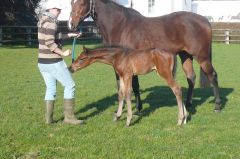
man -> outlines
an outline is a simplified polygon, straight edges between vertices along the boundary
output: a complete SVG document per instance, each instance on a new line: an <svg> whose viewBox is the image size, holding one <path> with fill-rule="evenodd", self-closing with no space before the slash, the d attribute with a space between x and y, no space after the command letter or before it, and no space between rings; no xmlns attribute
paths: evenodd
<svg viewBox="0 0 240 159"><path fill-rule="evenodd" d="M83 121L76 118L74 114L74 108L75 88L75 84L72 78L62 57L63 56L67 56L71 55L71 50L62 51L60 43L60 35L61 35L61 38L78 37L80 36L80 34L70 33L64 35L58 33L57 23L57 19L61 11L61 5L58 0L47 0L47 6L46 11L40 19L38 23L38 38L39 44L38 65L39 69L42 75L46 85L46 92L45 96L46 106L46 112L45 116L47 125L53 123L53 119L54 103L56 95L56 87L57 81L63 85L64 89L64 122L70 124L83 124Z"/></svg>

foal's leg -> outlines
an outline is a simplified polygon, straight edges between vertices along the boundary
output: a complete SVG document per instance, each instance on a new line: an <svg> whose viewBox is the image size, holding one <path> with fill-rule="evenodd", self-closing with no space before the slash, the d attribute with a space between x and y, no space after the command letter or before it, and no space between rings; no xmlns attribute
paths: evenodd
<svg viewBox="0 0 240 159"><path fill-rule="evenodd" d="M187 108L191 107L192 103L193 93L193 91L195 84L196 75L193 68L193 60L192 56L187 53L188 52L182 51L184 52L180 52L179 55L181 59L182 65L184 71L186 76L187 76L188 88L186 103L186 106Z"/></svg>
<svg viewBox="0 0 240 159"><path fill-rule="evenodd" d="M126 125L129 126L130 126L131 121L132 117L131 99L131 83L132 79L131 74L130 76L120 77L120 81L119 96L119 105L117 113L115 114L114 121L118 120L120 117L122 113L123 104L124 100L124 98L126 99L127 107L127 112L128 112Z"/></svg>
<svg viewBox="0 0 240 159"><path fill-rule="evenodd" d="M125 99L124 92L124 83L123 78L120 78L119 83L118 98L119 103L117 113L115 113L113 120L113 121L117 121L121 116L124 103L124 97Z"/></svg>
<svg viewBox="0 0 240 159"><path fill-rule="evenodd" d="M178 106L178 121L177 125L187 124L186 123L188 114L187 113L186 108L182 100L182 92L181 87L177 84L173 78L173 77L168 76L170 77L166 77L165 79L167 82L169 86L172 90L174 94L176 97L177 102Z"/></svg>
<svg viewBox="0 0 240 159"><path fill-rule="evenodd" d="M124 83L125 85L124 92L127 105L127 114L128 112L127 117L127 119L126 126L130 126L131 121L132 117L132 113L131 100L131 93L132 83L131 85L132 80L132 76L127 76L125 77L124 78Z"/></svg>
<svg viewBox="0 0 240 159"><path fill-rule="evenodd" d="M136 108L139 113L142 109L142 103L140 95L139 86L138 76L135 76L135 74L132 78L132 88L135 96L136 104ZM116 72L115 74L116 74L117 86L119 91L119 89L120 81L119 76Z"/></svg>
<svg viewBox="0 0 240 159"><path fill-rule="evenodd" d="M158 72L160 76L164 78L176 97L177 102L178 106L178 113L179 111L178 117L178 121L177 125L179 125L186 124L187 118L188 115L184 104L182 100L182 93L181 88L175 81L173 77L172 72L171 63L164 65L164 67L160 65L155 67L157 67L157 72ZM160 61L161 63L165 63L167 60L165 61Z"/></svg>
<svg viewBox="0 0 240 159"><path fill-rule="evenodd" d="M200 65L203 71L207 76L211 84L212 84L215 98L215 108L214 110L215 112L219 112L221 109L221 102L219 90L217 74L213 67L213 66L209 60L204 60L206 61L199 62Z"/></svg>

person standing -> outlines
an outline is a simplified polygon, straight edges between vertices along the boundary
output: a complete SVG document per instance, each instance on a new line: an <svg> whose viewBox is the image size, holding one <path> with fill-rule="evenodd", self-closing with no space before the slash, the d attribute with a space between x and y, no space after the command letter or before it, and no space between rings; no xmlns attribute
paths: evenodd
<svg viewBox="0 0 240 159"><path fill-rule="evenodd" d="M82 34L78 33L59 34L57 24L57 19L61 11L61 5L59 0L48 0L47 3L46 11L41 17L38 22L38 40L39 44L38 55L38 67L46 85L46 91L45 96L46 106L45 119L47 124L50 124L54 122L53 118L54 104L55 99L56 95L56 89L57 81L61 83L64 88L64 104L63 102L64 110L64 123L73 124L83 124L84 122L76 118L74 114L75 96L75 83L72 78L70 73L62 57L71 55L71 51L69 50L64 51L62 50L60 42L62 38L78 37Z"/></svg>

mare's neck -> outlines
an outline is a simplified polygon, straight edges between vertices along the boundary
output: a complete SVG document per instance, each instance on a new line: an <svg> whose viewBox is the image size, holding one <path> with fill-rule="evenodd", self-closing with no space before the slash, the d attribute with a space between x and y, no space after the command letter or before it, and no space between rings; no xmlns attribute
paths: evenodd
<svg viewBox="0 0 240 159"><path fill-rule="evenodd" d="M104 41L105 42L108 44L113 44L112 41L116 41L110 37L112 37L111 34L112 34L117 31L117 32L121 32L120 27L120 26L124 24L124 20L127 18L124 15L124 8L116 4L110 0L94 0L94 4L96 15L96 21L95 19L96 24L99 28Z"/></svg>

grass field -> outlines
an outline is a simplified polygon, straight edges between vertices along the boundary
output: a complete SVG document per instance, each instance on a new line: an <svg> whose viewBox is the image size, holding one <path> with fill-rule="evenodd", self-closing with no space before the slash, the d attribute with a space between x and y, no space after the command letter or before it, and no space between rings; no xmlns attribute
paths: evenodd
<svg viewBox="0 0 240 159"><path fill-rule="evenodd" d="M221 95L223 102L223 109L221 113L213 113L214 101L211 88L201 89L198 87L199 79L196 80L197 83L194 92L193 105L187 125L181 126L177 126L177 104L174 96L163 80L159 78L155 72L139 77L141 88L141 96L144 104L141 116L134 116L132 126L128 128L125 127L126 117L126 107L120 121L116 122L112 122L112 116L117 107L117 99L115 77L113 70L110 66L99 64L94 64L87 68L72 75L77 85L76 102L76 114L78 118L86 120L86 125L80 126L73 126L63 124L62 104L63 88L59 85L54 117L57 123L49 126L44 123L44 101L45 85L37 67L37 49L18 46L0 47L0 158L49 158L64 159L68 158L87 159L103 159L107 158L112 159L140 159L144 158L149 159L153 158L190 159L236 159L240 158L240 153L239 149L240 141L240 109L239 105L240 101L240 45L233 45L213 44L213 64L218 73L219 84L221 88ZM183 88L185 97L187 83L181 67L178 67L177 80ZM195 71L199 78L199 67L195 62ZM66 58L66 62L70 65L70 58ZM133 97L133 109L135 110L134 101ZM79 45L76 50L81 50ZM64 48L70 48L70 45Z"/></svg>

